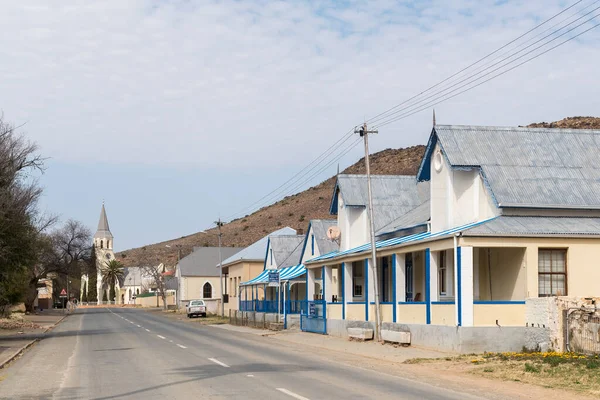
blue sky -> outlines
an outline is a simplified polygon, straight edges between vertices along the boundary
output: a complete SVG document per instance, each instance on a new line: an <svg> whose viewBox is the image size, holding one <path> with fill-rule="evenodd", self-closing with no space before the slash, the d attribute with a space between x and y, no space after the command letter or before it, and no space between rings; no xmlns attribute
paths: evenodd
<svg viewBox="0 0 600 400"><path fill-rule="evenodd" d="M8 34L0 36L0 106L6 121L25 125L22 131L39 144L43 155L50 158L47 172L39 178L46 190L41 205L46 210L83 221L94 230L104 198L117 250L125 249L185 235L205 228L219 216L230 216L281 184L356 124L423 90L505 43L572 3L561 1L426 1L422 2L374 1L315 2L237 1L126 1L86 2L65 0L48 7L48 2L31 0L4 4L0 23ZM578 115L593 115L599 109L598 30L473 91L436 106L438 124L520 125ZM385 127L371 141L373 151L425 143L432 123L429 110ZM342 168L362 156L358 147L341 160ZM336 164L309 182L315 184L335 173Z"/></svg>

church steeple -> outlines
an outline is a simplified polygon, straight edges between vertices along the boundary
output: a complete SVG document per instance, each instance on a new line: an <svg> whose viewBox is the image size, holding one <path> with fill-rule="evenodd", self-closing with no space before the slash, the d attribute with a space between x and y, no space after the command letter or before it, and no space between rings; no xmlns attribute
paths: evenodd
<svg viewBox="0 0 600 400"><path fill-rule="evenodd" d="M97 230L94 236L94 241L97 248L106 249L112 249L113 241L113 236L110 230L105 208L104 203L102 205L100 217Z"/></svg>

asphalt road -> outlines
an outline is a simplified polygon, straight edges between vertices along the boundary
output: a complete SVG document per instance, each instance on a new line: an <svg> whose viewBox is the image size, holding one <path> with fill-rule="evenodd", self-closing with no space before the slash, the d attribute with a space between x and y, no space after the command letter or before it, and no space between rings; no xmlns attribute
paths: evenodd
<svg viewBox="0 0 600 400"><path fill-rule="evenodd" d="M185 399L214 399L229 398L258 399L473 399L478 397L384 373L338 362L333 359L292 347L280 346L261 337L205 326L174 321L153 313L133 309L109 308L80 310L66 319L37 344L6 369L0 371L0 399L7 399Z"/></svg>

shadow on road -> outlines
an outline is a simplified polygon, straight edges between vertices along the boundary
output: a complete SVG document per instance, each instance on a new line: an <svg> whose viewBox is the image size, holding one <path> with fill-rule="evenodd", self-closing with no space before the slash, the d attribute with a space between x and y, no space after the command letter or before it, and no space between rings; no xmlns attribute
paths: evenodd
<svg viewBox="0 0 600 400"><path fill-rule="evenodd" d="M118 399L127 396L132 396L141 394L167 387L171 387L196 381L230 375L241 374L239 373L248 374L266 372L280 372L287 373L291 372L312 371L319 370L315 367L310 367L288 364L277 364L251 363L228 368L216 365L209 364L190 367L174 369L166 375L176 375L190 378L152 386L145 388L103 397L94 398L94 400L101 400Z"/></svg>

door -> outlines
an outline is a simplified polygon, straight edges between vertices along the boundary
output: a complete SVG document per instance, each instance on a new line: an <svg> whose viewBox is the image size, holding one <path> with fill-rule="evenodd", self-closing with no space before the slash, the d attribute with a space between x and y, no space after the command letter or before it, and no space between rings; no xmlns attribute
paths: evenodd
<svg viewBox="0 0 600 400"><path fill-rule="evenodd" d="M405 256L405 279L406 297L405 302L414 302L413 283L413 260L412 253L407 253Z"/></svg>

